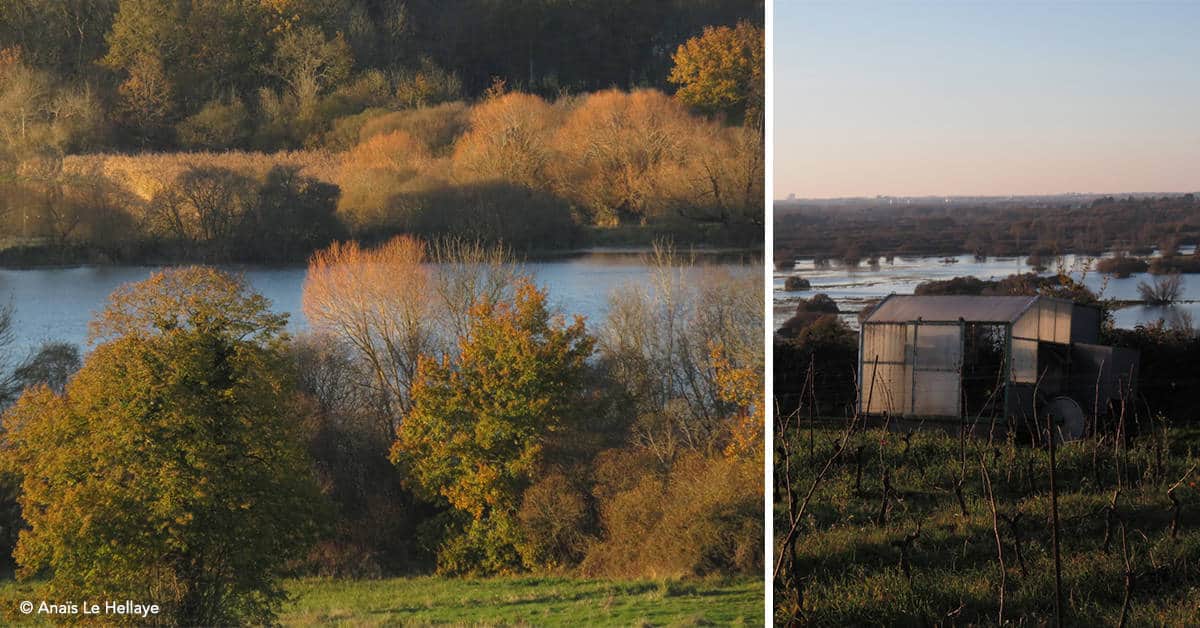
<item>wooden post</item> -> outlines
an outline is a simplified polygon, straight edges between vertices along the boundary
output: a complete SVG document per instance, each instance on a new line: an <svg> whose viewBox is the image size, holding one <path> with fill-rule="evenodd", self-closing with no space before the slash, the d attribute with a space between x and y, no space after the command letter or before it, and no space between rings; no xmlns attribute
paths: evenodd
<svg viewBox="0 0 1200 628"><path fill-rule="evenodd" d="M1049 484L1051 503L1052 539L1055 573L1055 624L1060 627L1063 625L1061 559L1060 550L1059 525L1056 485L1056 440L1054 431L1055 427L1052 414L1047 411L1048 438L1049 444Z"/></svg>

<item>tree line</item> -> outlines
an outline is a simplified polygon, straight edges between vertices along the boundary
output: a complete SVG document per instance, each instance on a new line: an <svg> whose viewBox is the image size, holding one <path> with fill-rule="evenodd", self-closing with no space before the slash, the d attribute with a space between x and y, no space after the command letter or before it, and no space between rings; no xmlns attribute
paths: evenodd
<svg viewBox="0 0 1200 628"><path fill-rule="evenodd" d="M0 231L6 243L2 258L19 263L90 261L300 261L321 245L348 236L380 242L400 232L436 238L447 233L547 249L671 235L680 240L746 244L761 240L763 177L763 39L748 9L657 7L664 19L687 13L650 46L668 65L639 78L552 89L499 72L477 87L425 54L380 58L371 43L406 36L386 29L438 28L401 4L388 8L353 4L317 7L288 2L126 2L14 6L0 31ZM467 1L460 9L494 28L509 28L521 19L484 2L486 11ZM70 33L68 43L29 39L28 23L43 18ZM273 246L247 247L268 224L280 227L259 240ZM552 3L531 13L565 12L565 5ZM636 15L614 13L603 19L623 21ZM692 24L701 17L717 24Z"/></svg>
<svg viewBox="0 0 1200 628"><path fill-rule="evenodd" d="M81 0L34 2L6 0L0 7L0 48L18 52L31 70L102 107L97 114L115 129L110 146L168 148L186 140L187 133L175 126L210 107L241 106L269 118L274 107L289 108L300 119L326 115L383 88L391 97L415 105L480 96L498 76L518 88L545 96L610 88L668 87L674 49L709 25L733 25L742 19L761 25L765 15L761 0L705 0L701 2L581 2L498 3L481 0L462 0L447 4L422 0L341 0L316 4L291 0L224 0L217 2L130 0Z"/></svg>
<svg viewBox="0 0 1200 628"><path fill-rule="evenodd" d="M27 386L5 414L0 459L6 493L4 531L20 578L33 578L47 599L94 597L153 600L164 606L168 621L189 625L271 621L285 600L281 576L368 577L430 571L446 574L565 573L623 577L755 573L761 569L762 417L761 283L756 275L694 265L666 246L656 250L650 284L628 285L611 296L608 318L598 324L561 315L505 249L462 239L424 241L402 236L375 247L336 243L312 257L302 303L312 331L290 336L283 317L238 277L207 267L172 268L117 290L91 325L92 351L62 377Z"/></svg>
<svg viewBox="0 0 1200 628"><path fill-rule="evenodd" d="M1030 257L1034 262L1069 253L1092 255L1114 252L1145 257L1156 250L1170 258L1181 245L1200 243L1200 205L1193 194L1155 197L1097 198L1087 203L1069 202L1021 203L1016 201L999 205L981 205L977 208L924 204L896 207L881 204L867 208L831 208L780 206L776 212L777 262L788 266L798 255L854 264L900 255L916 256L973 255L980 257L1009 256ZM1162 263L1164 269L1186 263L1178 259Z"/></svg>

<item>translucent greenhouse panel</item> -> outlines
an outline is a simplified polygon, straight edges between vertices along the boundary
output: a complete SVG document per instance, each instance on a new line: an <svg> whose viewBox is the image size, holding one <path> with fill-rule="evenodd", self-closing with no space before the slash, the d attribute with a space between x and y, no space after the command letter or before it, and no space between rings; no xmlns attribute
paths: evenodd
<svg viewBox="0 0 1200 628"><path fill-rule="evenodd" d="M953 372L915 370L914 375L915 380L912 394L913 398L913 414L920 416L960 416L959 383L960 379L959 373Z"/></svg>
<svg viewBox="0 0 1200 628"><path fill-rule="evenodd" d="M877 359L879 363L900 362L904 361L905 341L905 326L901 324L873 324L864 326L864 336L862 361L866 364L873 364Z"/></svg>
<svg viewBox="0 0 1200 628"><path fill-rule="evenodd" d="M1062 344L1068 344L1070 341L1071 319L1073 308L1073 304L1068 302L1055 303L1056 309L1056 318L1055 341Z"/></svg>
<svg viewBox="0 0 1200 628"><path fill-rule="evenodd" d="M916 354L914 362L917 369L951 369L956 370L960 367L962 344L962 328L958 325L918 325L916 332Z"/></svg>
<svg viewBox="0 0 1200 628"><path fill-rule="evenodd" d="M1044 300L1040 300L1036 307L1040 308L1039 317L1039 328L1038 339L1047 342L1053 342L1056 327L1054 303Z"/></svg>
<svg viewBox="0 0 1200 628"><path fill-rule="evenodd" d="M1035 305L1031 307L1013 324L1012 335L1019 338L1035 339L1038 337L1039 311L1039 305Z"/></svg>
<svg viewBox="0 0 1200 628"><path fill-rule="evenodd" d="M906 368L902 365L880 365L876 368L873 364L863 364L862 404L867 413L876 414L886 412L893 415L903 414L906 409L910 383L906 381Z"/></svg>
<svg viewBox="0 0 1200 628"><path fill-rule="evenodd" d="M1018 383L1036 383L1037 375L1037 340L1022 340L1013 338L1012 343L1012 381Z"/></svg>

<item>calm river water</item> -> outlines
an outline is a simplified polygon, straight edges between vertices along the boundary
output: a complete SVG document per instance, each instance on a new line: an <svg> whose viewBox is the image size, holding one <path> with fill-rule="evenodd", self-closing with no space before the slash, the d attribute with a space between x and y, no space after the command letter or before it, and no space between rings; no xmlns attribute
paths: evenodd
<svg viewBox="0 0 1200 628"><path fill-rule="evenodd" d="M150 266L85 266L81 267L45 269L0 269L0 299L10 300L15 307L14 348L17 360L45 340L60 340L78 344L85 350L88 320L105 306L109 294L121 284L143 280L160 267ZM646 281L649 270L640 254L623 253L593 253L548 261L527 262L523 265L549 293L552 303L565 313L585 315L590 326L600 324L606 313L608 298L614 289L627 283ZM270 299L276 311L290 313L290 328L294 331L303 330L306 325L301 309L302 286L306 273L305 267L265 267L239 266L225 268L243 273L252 288ZM707 256L701 260L732 269L750 270L751 266L723 257L708 260Z"/></svg>
<svg viewBox="0 0 1200 628"><path fill-rule="evenodd" d="M794 312L797 299L810 297L818 293L826 293L837 302L844 313L843 318L857 328L856 314L867 302L885 297L889 294L912 294L919 283L932 280L942 280L962 276L972 276L982 279L1001 279L1011 274L1031 272L1024 258L1004 257L976 261L973 256L958 256L953 263L945 263L942 258L915 258L897 257L892 264L883 259L877 269L864 265L857 268L848 268L835 263L827 268L815 268L812 259L799 259L794 271L774 272L774 323L777 329ZM1144 273L1121 279L1082 270L1095 258L1067 255L1047 264L1052 274L1061 266L1078 279L1082 276L1085 284L1105 298L1138 300L1137 287L1140 281L1151 282L1152 276ZM1176 311L1190 312L1195 322L1200 323L1200 275L1184 275L1184 301L1170 307L1137 305L1120 309L1113 314L1118 327L1131 328L1139 324L1171 319ZM799 275L809 280L813 288L803 292L788 292L783 289L785 278L791 275ZM1192 247L1183 247L1181 253L1192 254Z"/></svg>

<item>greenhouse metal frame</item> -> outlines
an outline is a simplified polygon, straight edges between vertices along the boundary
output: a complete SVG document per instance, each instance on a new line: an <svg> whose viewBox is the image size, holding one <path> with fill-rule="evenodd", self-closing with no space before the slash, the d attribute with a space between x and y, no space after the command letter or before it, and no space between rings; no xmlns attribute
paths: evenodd
<svg viewBox="0 0 1200 628"><path fill-rule="evenodd" d="M1137 352L1098 345L1101 316L1098 308L1047 296L931 296L891 295L879 304L862 322L859 346L858 373L860 385L858 407L860 414L926 418L961 419L990 407L993 413L1010 418L1017 415L1032 415L1039 396L1058 395L1084 401L1094 414L1105 414L1108 400L1131 394L1137 366ZM975 381L965 394L963 384L971 376L996 382ZM969 409L971 393L976 391L974 407ZM995 362L982 369L976 362Z"/></svg>

